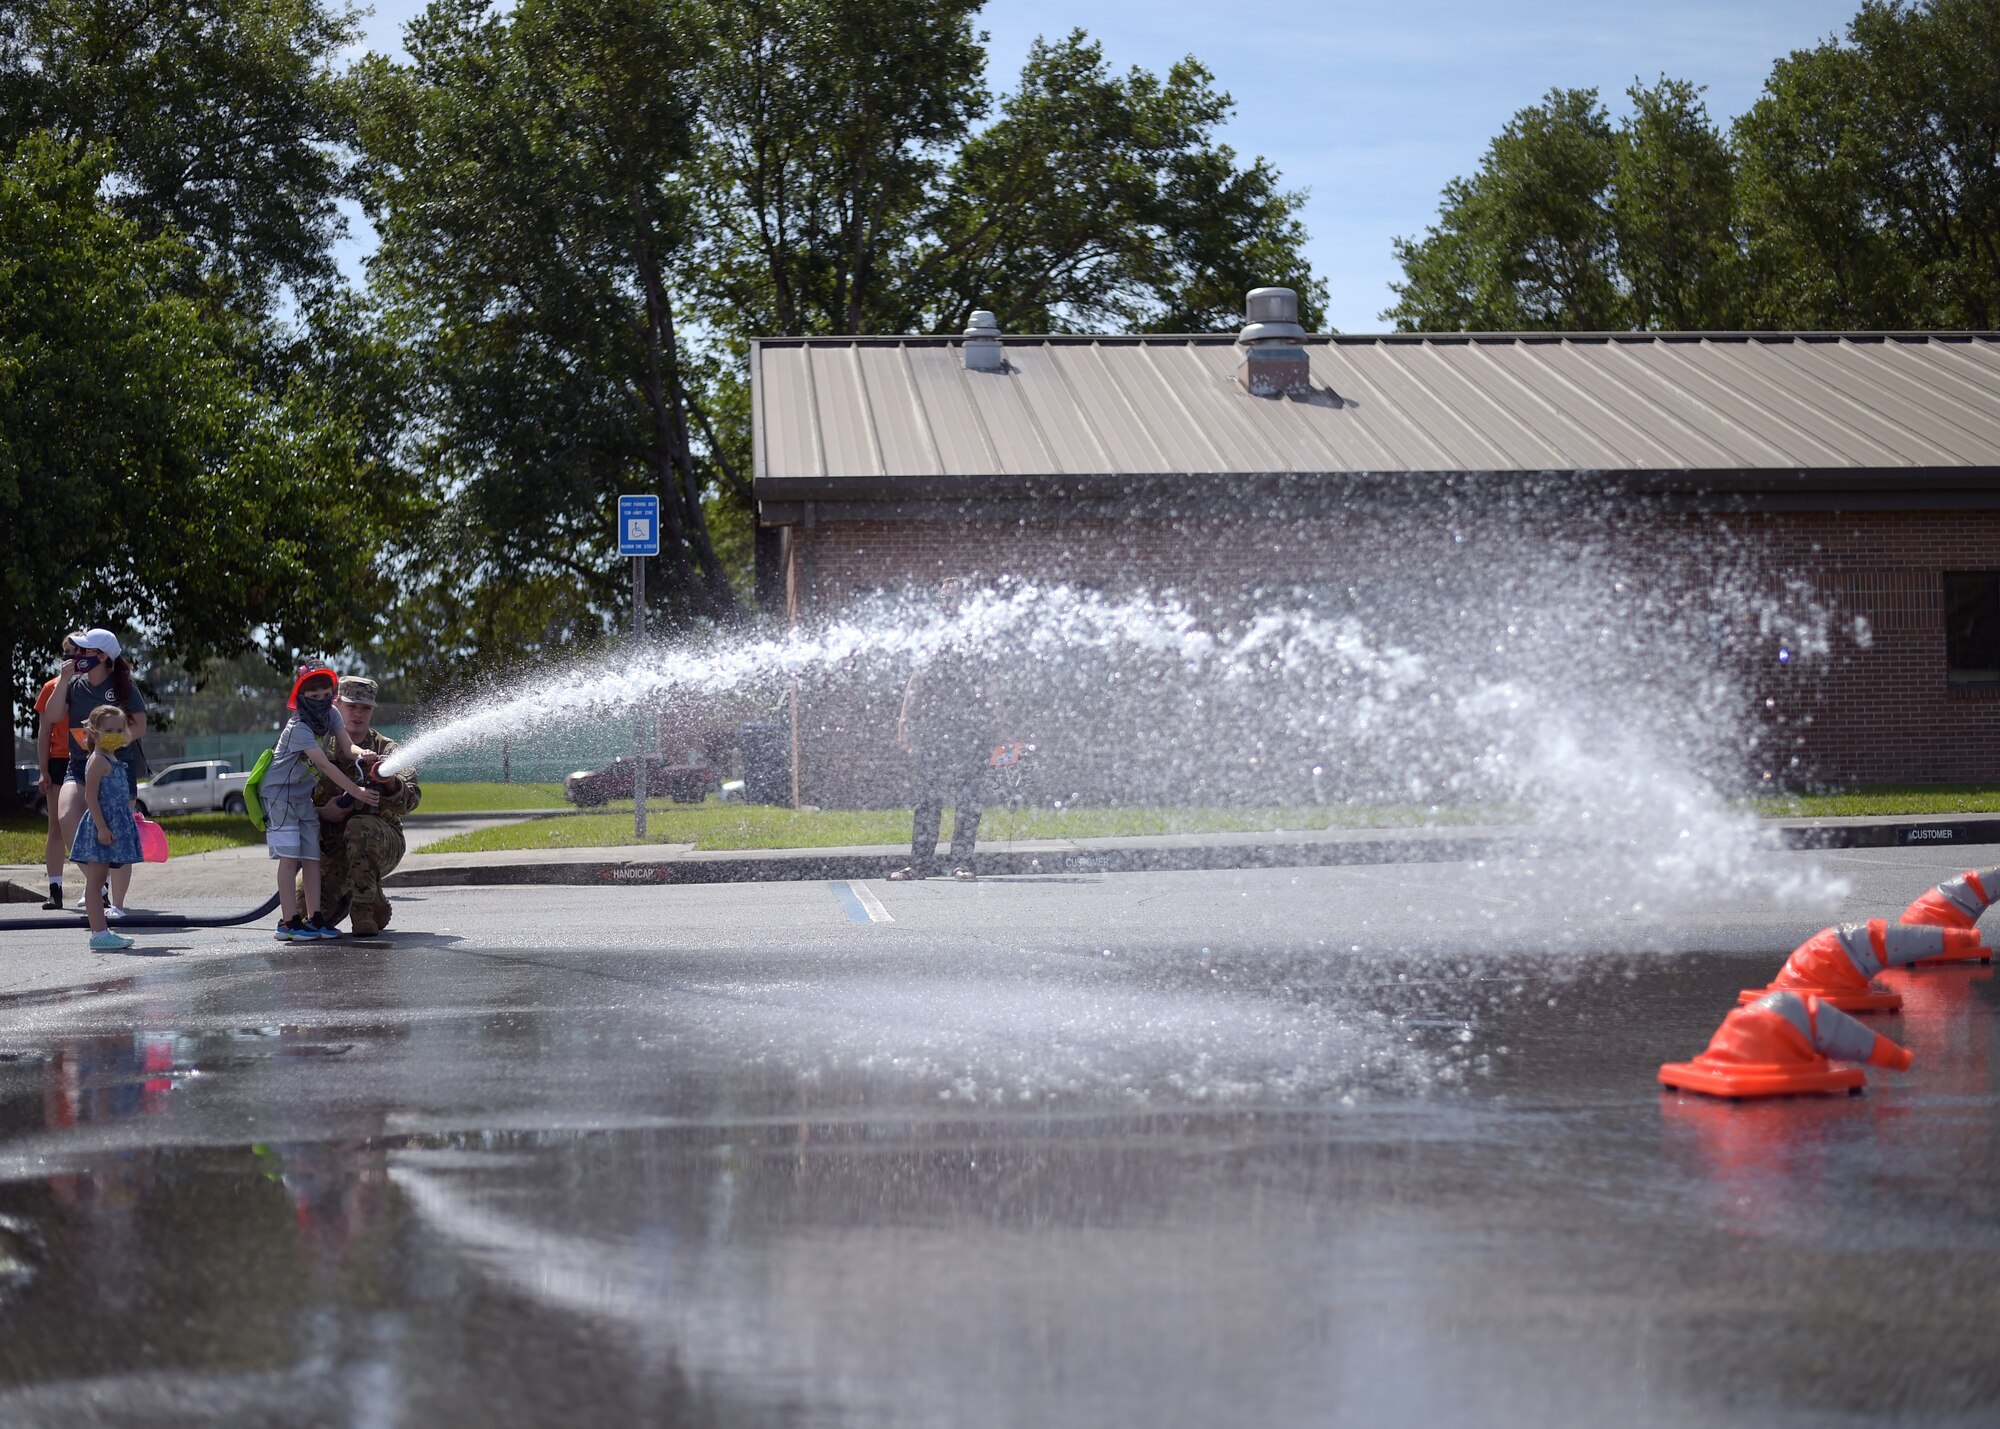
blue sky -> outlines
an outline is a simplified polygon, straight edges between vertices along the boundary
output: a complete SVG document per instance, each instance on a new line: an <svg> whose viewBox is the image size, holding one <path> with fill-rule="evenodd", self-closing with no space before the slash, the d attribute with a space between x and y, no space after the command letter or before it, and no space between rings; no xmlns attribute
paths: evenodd
<svg viewBox="0 0 2000 1429"><path fill-rule="evenodd" d="M1512 114L1555 86L1596 86L1617 114L1627 85L1666 74L1706 86L1710 114L1723 124L1754 102L1775 58L1844 30L1860 0L1545 0L1541 3L1473 3L1469 0L1406 0L1374 5L1341 0L1240 0L1203 4L1177 0L990 0L980 25L990 34L989 81L997 91L1009 87L1032 40L1081 27L1100 40L1113 66L1161 70L1188 53L1204 61L1239 105L1226 138L1240 153L1270 158L1290 185L1312 191L1305 213L1312 267L1329 282L1331 325L1348 332L1379 330L1397 270L1390 240L1419 234L1434 217L1443 184L1474 169L1487 143ZM403 23L422 6L413 0L378 0L367 24L370 48L398 54ZM359 232L352 255L368 242Z"/></svg>

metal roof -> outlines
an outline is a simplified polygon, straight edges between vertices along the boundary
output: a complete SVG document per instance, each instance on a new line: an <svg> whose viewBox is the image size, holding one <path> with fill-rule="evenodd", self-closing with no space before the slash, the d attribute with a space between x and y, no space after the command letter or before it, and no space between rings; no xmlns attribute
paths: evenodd
<svg viewBox="0 0 2000 1429"><path fill-rule="evenodd" d="M1314 337L1307 342L1313 390L1309 398L1252 397L1234 378L1240 354L1231 335L1006 337L1004 371L966 371L954 337L759 339L752 351L757 495L764 500L960 497L1089 487L1131 478L1305 477L1439 473L1599 473L1662 477L1667 485L1755 487L1768 478L1887 483L1918 478L1950 487L2000 488L2000 333L1967 334L1471 334Z"/></svg>

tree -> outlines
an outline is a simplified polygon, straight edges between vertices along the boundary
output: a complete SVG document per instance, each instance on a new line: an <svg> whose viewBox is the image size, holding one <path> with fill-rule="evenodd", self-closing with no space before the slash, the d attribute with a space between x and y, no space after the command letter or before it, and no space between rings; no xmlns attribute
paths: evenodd
<svg viewBox="0 0 2000 1429"><path fill-rule="evenodd" d="M969 30L975 0L906 0L868 8L827 0L759 0L721 5L722 26L704 71L706 230L716 325L736 335L958 330L974 308L990 308L1014 331L1100 327L1190 330L1236 323L1248 287L1283 282L1300 288L1308 321L1317 322L1325 291L1303 264L1302 194L1284 191L1265 160L1243 166L1216 134L1234 105L1195 59L1182 60L1163 79L1139 68L1114 76L1099 46L1078 30L1055 44L1038 41L993 123L974 134L971 125L988 111L982 51Z"/></svg>
<svg viewBox="0 0 2000 1429"><path fill-rule="evenodd" d="M1863 139L1865 171L1884 223L1917 276L1918 316L1940 325L1984 329L2000 325L2000 0L1867 0L1848 30L1863 78L1855 117Z"/></svg>
<svg viewBox="0 0 2000 1429"><path fill-rule="evenodd" d="M1010 330L1206 330L1238 324L1244 295L1250 287L1283 283L1300 291L1304 322L1320 323L1326 291L1303 262L1302 193L1282 190L1276 171L1261 157L1245 167L1216 136L1234 104L1192 56L1177 63L1163 79L1140 68L1114 76L1096 42L1077 30L1058 43L1037 42L994 124L966 142L953 167L926 244L912 258L907 290L933 326L954 330L974 308L991 308Z"/></svg>
<svg viewBox="0 0 2000 1429"><path fill-rule="evenodd" d="M506 631L516 655L601 633L620 603L622 565L608 547L615 494L649 486L663 497L662 583L648 593L675 618L728 618L735 600L705 529L704 473L695 460L672 278L693 238L686 170L696 146L692 76L706 44L693 7L646 0L527 0L506 16L482 0L438 0L409 29L410 66L371 58L366 71L369 204L383 239L371 273L396 329L418 354L424 453L445 499L444 520L417 556L427 570L419 603L468 642L459 655Z"/></svg>
<svg viewBox="0 0 2000 1429"><path fill-rule="evenodd" d="M1734 327L1740 322L1741 247L1735 227L1734 160L1728 146L1710 122L1698 86L1664 77L1651 89L1636 84L1628 90L1633 112L1620 128L1610 198L1620 284L1627 293L1629 322L1640 329L1698 330Z"/></svg>
<svg viewBox="0 0 2000 1429"><path fill-rule="evenodd" d="M338 59L360 34L356 11L307 0L0 0L0 152L41 130L63 140L103 145L112 165L114 206L151 237L173 230L190 241L201 259L189 276L216 287L237 311L268 319L284 286L317 292L332 285L337 273L329 249L342 227L336 204L346 180L345 146L353 131L352 99Z"/></svg>
<svg viewBox="0 0 2000 1429"><path fill-rule="evenodd" d="M1421 240L1396 239L1394 247L1406 281L1391 286L1400 301L1383 315L1405 330L1608 330L1626 327L1631 313L1618 282L1611 189L1619 145L1595 90L1552 89L1542 104L1520 110L1490 145L1474 177L1448 183L1438 221Z"/></svg>
<svg viewBox="0 0 2000 1429"><path fill-rule="evenodd" d="M185 294L202 255L174 234L148 237L100 197L112 172L109 155L39 134L25 140L0 163L0 527L10 534L0 553L8 626L0 635L9 719L63 633L86 620L146 629L155 655L188 664L249 649L253 629L280 661L296 649L323 650L364 632L381 593L371 558L382 523L348 420L303 383L271 393L252 380L250 327Z"/></svg>
<svg viewBox="0 0 2000 1429"><path fill-rule="evenodd" d="M734 332L773 335L907 331L923 319L928 274L912 273L908 258L933 220L939 186L954 151L987 108L982 51L970 22L983 0L722 0L715 7L715 39L699 72L704 138L700 167L707 271L703 285L721 304L720 323Z"/></svg>
<svg viewBox="0 0 2000 1429"><path fill-rule="evenodd" d="M1897 237L1880 223L1876 197L1877 146L1861 120L1868 66L1857 51L1830 44L1778 60L1758 102L1735 122L1734 139L1739 156L1738 207L1746 245L1748 323L1759 328L1840 329L1906 326L1916 307L1916 276Z"/></svg>
<svg viewBox="0 0 2000 1429"><path fill-rule="evenodd" d="M1290 279L1303 289L1311 317L1324 294L1304 268L1298 203L1262 160L1245 166L1215 138L1230 103L1191 60L1162 80L1138 70L1116 78L1084 37L1041 48L990 128L972 133L989 108L971 0L713 0L527 0L509 14L482 0L436 0L408 32L409 65L371 58L362 76L364 179L383 243L370 272L386 323L414 351L412 409L443 516L411 564L431 571L397 619L399 648L414 648L430 630L455 654L530 658L608 635L624 605L623 567L606 548L610 499L623 490L658 489L671 515L651 599L668 624L733 617L732 567L753 547L767 576L772 543L754 540L744 356L751 336L959 327L972 307L996 305L1017 328L1100 320L1210 327L1235 320L1244 287Z"/></svg>

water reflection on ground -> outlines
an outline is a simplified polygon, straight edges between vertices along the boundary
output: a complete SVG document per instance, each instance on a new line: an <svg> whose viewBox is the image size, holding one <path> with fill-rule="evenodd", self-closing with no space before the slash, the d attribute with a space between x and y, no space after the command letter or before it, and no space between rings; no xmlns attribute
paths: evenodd
<svg viewBox="0 0 2000 1429"><path fill-rule="evenodd" d="M1977 1420L2000 1403L1990 1312L2000 1257L1991 979L1976 971L1906 976L1907 1017L1886 1026L1919 1050L1918 1070L1859 1099L1737 1107L1657 1094L1649 1080L1659 1060L1695 1051L1745 975L1739 960L1686 958L1600 969L1375 961L1314 984L1289 967L1261 987L1273 1007L1339 1001L1417 1065L1460 1068L1458 1077L1263 1090L1215 1106L1156 1085L1139 1101L1095 1080L1023 1103L954 1102L950 1069L767 1054L631 985L609 996L531 972L472 997L385 962L301 974L284 999L301 1021L257 1021L270 998L233 983L161 980L50 1012L0 1071L0 1422L33 1423L1151 1424L1610 1422L1649 1424ZM1245 993L1251 969L1217 959Z"/></svg>

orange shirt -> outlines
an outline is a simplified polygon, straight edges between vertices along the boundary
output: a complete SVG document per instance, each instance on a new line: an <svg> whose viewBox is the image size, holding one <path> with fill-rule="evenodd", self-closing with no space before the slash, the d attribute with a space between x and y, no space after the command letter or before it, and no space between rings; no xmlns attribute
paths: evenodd
<svg viewBox="0 0 2000 1429"><path fill-rule="evenodd" d="M52 678L43 687L34 705L36 713L51 721L43 726L42 744L38 754L38 762L44 763L53 758L67 758L69 751L67 701L55 698L61 678ZM55 705L54 715L50 715L50 705Z"/></svg>

